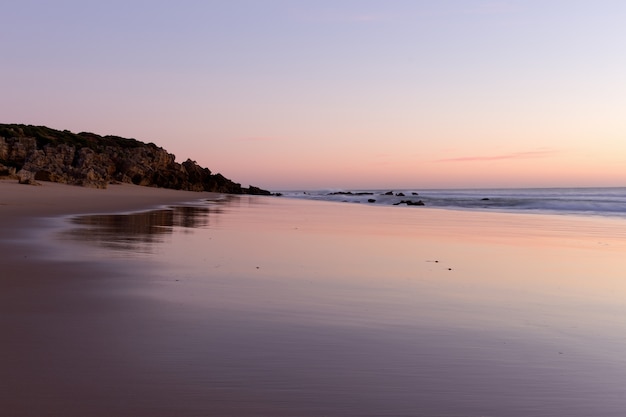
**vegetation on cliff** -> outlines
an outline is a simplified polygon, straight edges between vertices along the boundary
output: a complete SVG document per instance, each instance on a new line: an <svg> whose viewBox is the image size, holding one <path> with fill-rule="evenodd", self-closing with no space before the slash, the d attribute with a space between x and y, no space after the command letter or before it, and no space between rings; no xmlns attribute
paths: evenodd
<svg viewBox="0 0 626 417"><path fill-rule="evenodd" d="M271 194L267 191L253 186L245 188L219 174L215 174L190 159L182 163L175 162L175 156L155 144L114 136L101 136L93 133L83 132L77 134L67 131L59 131L47 127L13 124L0 124L0 177L8 177L15 178L24 183L33 183L37 181L48 181L100 188L106 188L108 184L120 182L148 186L198 191L207 191L238 194Z"/></svg>

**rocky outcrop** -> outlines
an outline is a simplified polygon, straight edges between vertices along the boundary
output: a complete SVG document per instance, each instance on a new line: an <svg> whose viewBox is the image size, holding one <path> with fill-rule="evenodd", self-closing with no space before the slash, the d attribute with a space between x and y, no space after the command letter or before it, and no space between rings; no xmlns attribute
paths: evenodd
<svg viewBox="0 0 626 417"><path fill-rule="evenodd" d="M176 162L174 155L152 143L148 144L134 140L111 136L101 136L90 133L73 134L67 131L58 131L44 127L0 124L0 177L16 178L23 183L35 183L39 181L48 181L100 188L106 188L108 184L119 182L148 186L198 191L207 191L237 194L254 194L269 195L270 192L254 186L245 188L219 174L213 174L209 169L199 166L195 161L188 159L181 164Z"/></svg>

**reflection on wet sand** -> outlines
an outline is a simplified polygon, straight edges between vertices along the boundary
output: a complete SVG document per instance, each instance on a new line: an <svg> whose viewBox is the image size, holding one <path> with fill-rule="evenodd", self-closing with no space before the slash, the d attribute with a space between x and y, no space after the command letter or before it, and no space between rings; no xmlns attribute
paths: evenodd
<svg viewBox="0 0 626 417"><path fill-rule="evenodd" d="M77 226L64 232L64 238L86 242L110 249L141 253L152 253L155 245L163 242L165 237L172 234L175 228L194 229L209 227L211 217L221 212L218 204L203 206L199 205L189 206L178 206L165 209L127 214L104 214L76 217L71 220L72 224Z"/></svg>
<svg viewBox="0 0 626 417"><path fill-rule="evenodd" d="M37 303L44 325L36 327L41 343L31 343L29 352L17 348L17 358L53 358L34 364L25 360L11 371L25 382L40 381L38 410L62 410L67 403L75 404L67 416L199 416L417 416L622 416L626 405L622 387L626 384L626 340L623 242L626 226L622 221L401 209L243 196L226 201L128 215L90 216L74 220L69 238L95 244L107 267L99 279L85 279L98 270L83 256L71 281L55 300L47 290ZM125 250L122 262L109 262L111 248Z"/></svg>

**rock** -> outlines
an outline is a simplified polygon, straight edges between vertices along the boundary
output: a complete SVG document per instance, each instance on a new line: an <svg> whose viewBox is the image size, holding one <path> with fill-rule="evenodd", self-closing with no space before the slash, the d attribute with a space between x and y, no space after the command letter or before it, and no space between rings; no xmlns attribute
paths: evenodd
<svg viewBox="0 0 626 417"><path fill-rule="evenodd" d="M389 191L383 194L384 195L389 196L393 196L394 194L394 192L393 191Z"/></svg>
<svg viewBox="0 0 626 417"><path fill-rule="evenodd" d="M7 141L9 145L7 155L7 157L2 159L14 162L18 164L22 163L22 164L26 161L27 157L34 153L37 149L37 144L34 138L19 137L12 141L8 140Z"/></svg>
<svg viewBox="0 0 626 417"><path fill-rule="evenodd" d="M35 173L32 172L27 170L22 169L17 173L18 181L21 184L36 185L40 185L35 179Z"/></svg>
<svg viewBox="0 0 626 417"><path fill-rule="evenodd" d="M425 205L423 201L421 200L417 200L419 201L407 201L406 203L407 205L418 206L423 206Z"/></svg>
<svg viewBox="0 0 626 417"><path fill-rule="evenodd" d="M260 189L260 188L250 185L247 189L246 194L255 195L273 195L269 191ZM281 196L282 194L277 192L276 196Z"/></svg>
<svg viewBox="0 0 626 417"><path fill-rule="evenodd" d="M4 137L0 137L0 160L7 160L8 158L9 146Z"/></svg>
<svg viewBox="0 0 626 417"><path fill-rule="evenodd" d="M355 193L348 191L349 192L340 191L336 192L331 192L326 195L345 195L356 196L373 195L373 193L371 192L355 192Z"/></svg>
<svg viewBox="0 0 626 417"><path fill-rule="evenodd" d="M147 144L133 139L128 139L112 136L101 136L91 133L74 134L68 131L60 131L40 126L14 125L0 124L0 176L14 175L23 183L35 182L35 180L64 183L96 188L105 188L111 183L131 183L139 185L197 191L210 191L223 193L269 195L270 192L254 186L243 188L220 174L213 174L209 169L199 166L195 161L188 159L181 164L175 162L175 156L152 143Z"/></svg>
<svg viewBox="0 0 626 417"><path fill-rule="evenodd" d="M35 180L41 181L54 182L55 177L53 173L47 170L40 170L35 173Z"/></svg>
<svg viewBox="0 0 626 417"><path fill-rule="evenodd" d="M16 171L14 167L9 167L4 165L0 163L0 177L2 177L17 178L16 173Z"/></svg>
<svg viewBox="0 0 626 417"><path fill-rule="evenodd" d="M395 205L405 204L409 206L424 206L425 204L420 200L415 202L410 200L402 200L402 201L392 204Z"/></svg>
<svg viewBox="0 0 626 417"><path fill-rule="evenodd" d="M410 193L414 196L418 196L419 194L416 192L415 192Z"/></svg>
<svg viewBox="0 0 626 417"><path fill-rule="evenodd" d="M370 203L375 203L376 201L377 200L371 198L367 200L369 204Z"/></svg>

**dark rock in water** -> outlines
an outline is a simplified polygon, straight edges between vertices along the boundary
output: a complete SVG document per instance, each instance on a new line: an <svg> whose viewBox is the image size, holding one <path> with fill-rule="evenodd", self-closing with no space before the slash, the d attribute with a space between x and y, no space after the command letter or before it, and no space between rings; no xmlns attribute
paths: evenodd
<svg viewBox="0 0 626 417"><path fill-rule="evenodd" d="M337 192L331 192L326 194L329 195L343 195L358 196L369 195L373 195L373 193L371 192L357 192L355 193L348 191L349 192L339 191Z"/></svg>
<svg viewBox="0 0 626 417"><path fill-rule="evenodd" d="M421 200L417 201L406 200L402 200L402 201L392 204L395 205L405 204L409 206L422 206L426 205Z"/></svg>
<svg viewBox="0 0 626 417"><path fill-rule="evenodd" d="M403 197L405 196L405 194L401 192L400 192L396 194L396 196Z"/></svg>
<svg viewBox="0 0 626 417"><path fill-rule="evenodd" d="M180 164L175 162L175 156L154 144L113 136L102 136L84 132L77 134L66 131L60 131L40 126L8 124L0 124L0 176L18 179L22 183L36 183L36 181L46 181L78 185L95 188L106 188L109 183L131 183L139 185L196 191L207 191L238 194L270 195L270 192L254 186L245 188L219 174L215 174L190 159Z"/></svg>
<svg viewBox="0 0 626 417"><path fill-rule="evenodd" d="M415 202L413 201L407 201L406 204L408 205L419 206L423 206L425 205L422 200L419 200Z"/></svg>
<svg viewBox="0 0 626 417"><path fill-rule="evenodd" d="M418 196L419 194L416 192L415 192L410 193L414 196Z"/></svg>
<svg viewBox="0 0 626 417"><path fill-rule="evenodd" d="M482 198L481 201L490 201L490 199L488 198Z"/></svg>
<svg viewBox="0 0 626 417"><path fill-rule="evenodd" d="M374 203L377 201L375 199L371 199L371 198L367 200L369 203Z"/></svg>
<svg viewBox="0 0 626 417"><path fill-rule="evenodd" d="M283 194L279 192L275 193L273 195L278 197L283 196Z"/></svg>
<svg viewBox="0 0 626 417"><path fill-rule="evenodd" d="M393 196L394 194L394 192L393 191L389 191L385 193L382 195Z"/></svg>

